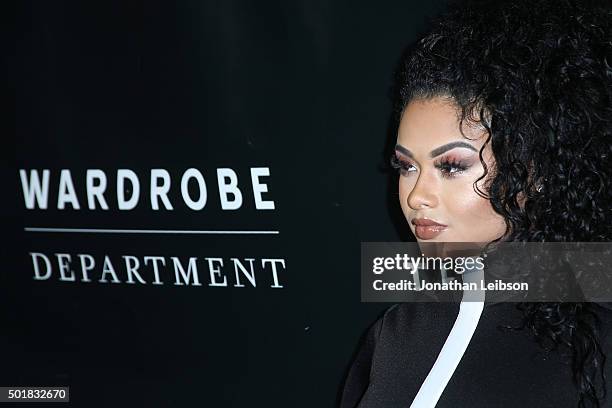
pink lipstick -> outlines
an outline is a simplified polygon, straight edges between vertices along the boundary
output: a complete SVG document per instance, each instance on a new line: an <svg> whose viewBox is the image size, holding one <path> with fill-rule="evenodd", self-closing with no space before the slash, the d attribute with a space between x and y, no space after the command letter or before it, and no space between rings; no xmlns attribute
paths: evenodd
<svg viewBox="0 0 612 408"><path fill-rule="evenodd" d="M420 239L427 240L435 238L445 230L446 230L448 226L434 221L429 219L421 218L417 218L419 219L414 219L410 222L415 226L415 235Z"/></svg>

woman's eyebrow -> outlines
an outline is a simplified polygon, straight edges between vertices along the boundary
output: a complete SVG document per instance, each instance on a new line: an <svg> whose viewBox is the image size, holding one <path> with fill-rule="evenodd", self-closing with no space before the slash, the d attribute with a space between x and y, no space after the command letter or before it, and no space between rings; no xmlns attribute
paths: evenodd
<svg viewBox="0 0 612 408"><path fill-rule="evenodd" d="M456 141L441 146L437 148L432 150L430 153L430 157L433 158L442 154L451 149L460 147L465 148L467 148L476 152L478 152L478 151L475 147L468 143L463 141Z"/></svg>
<svg viewBox="0 0 612 408"><path fill-rule="evenodd" d="M462 148L466 148L478 152L476 148L470 144L466 142L460 141L456 141L441 146L434 149L430 152L430 157L433 158L438 156L452 149L461 147ZM404 155L408 157L413 158L414 156L410 150L396 143L395 150Z"/></svg>
<svg viewBox="0 0 612 408"><path fill-rule="evenodd" d="M398 144L395 145L395 150L404 155L408 157L413 158L413 155L410 150L409 150L402 146Z"/></svg>

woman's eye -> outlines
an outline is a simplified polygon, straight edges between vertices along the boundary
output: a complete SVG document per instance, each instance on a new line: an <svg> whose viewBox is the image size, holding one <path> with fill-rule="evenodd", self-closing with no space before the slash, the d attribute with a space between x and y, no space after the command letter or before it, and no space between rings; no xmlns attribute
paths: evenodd
<svg viewBox="0 0 612 408"><path fill-rule="evenodd" d="M448 173L455 173L461 170L458 167L450 165L445 165L440 167L442 170Z"/></svg>
<svg viewBox="0 0 612 408"><path fill-rule="evenodd" d="M459 161L451 160L443 160L434 164L435 168L441 171L443 178L452 178L462 173L469 168L469 166ZM397 170L402 176L406 176L418 170L414 165L407 161L399 158L395 155L392 155L390 161L391 167Z"/></svg>
<svg viewBox="0 0 612 408"><path fill-rule="evenodd" d="M447 161L440 163L436 164L436 167L441 170L444 177L453 177L467 170L468 166L461 163L455 162L451 162Z"/></svg>
<svg viewBox="0 0 612 408"><path fill-rule="evenodd" d="M397 170L400 174L405 176L409 173L416 171L416 167L411 164L405 161L401 160L395 155L395 154L391 156L391 167Z"/></svg>

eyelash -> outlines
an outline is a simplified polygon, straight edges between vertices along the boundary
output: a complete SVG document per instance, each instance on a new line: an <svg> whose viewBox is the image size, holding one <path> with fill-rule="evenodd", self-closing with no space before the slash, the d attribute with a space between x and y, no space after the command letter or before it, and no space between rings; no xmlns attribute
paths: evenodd
<svg viewBox="0 0 612 408"><path fill-rule="evenodd" d="M448 158L444 158L434 163L435 167L441 171L444 178L452 178L462 173L470 167L461 162L453 159ZM407 162L400 159L394 154L392 154L390 160L391 167L397 170L400 175L407 175L410 167L414 167L413 165ZM455 168L454 172L450 171Z"/></svg>

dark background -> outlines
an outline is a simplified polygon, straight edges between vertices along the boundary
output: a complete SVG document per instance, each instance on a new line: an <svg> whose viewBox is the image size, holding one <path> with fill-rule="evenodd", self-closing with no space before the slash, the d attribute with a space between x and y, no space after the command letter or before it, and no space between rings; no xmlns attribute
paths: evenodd
<svg viewBox="0 0 612 408"><path fill-rule="evenodd" d="M1 274L0 342L2 354L0 385L70 385L72 406L334 406L341 382L362 332L388 304L362 304L359 299L359 242L412 239L398 209L390 176L379 168L384 164L391 106L389 95L393 70L403 50L443 6L444 1L416 2L283 1L265 2L231 1L131 2L17 2L5 39L17 42L5 52L6 88L16 110L7 112L5 123L11 124L3 154L3 270ZM285 258L284 289L188 287L60 282L56 279L33 281L30 251L93 254L99 262L103 256L142 255L255 258ZM85 170L105 169L112 193L116 168L132 168L141 178L141 204L133 211L117 211L110 193L108 211L86 209ZM92 228L227 229L279 229L276 236L111 235L25 233L26 226ZM51 169L50 210L26 210L18 170ZM182 174L189 167L199 168L209 185L209 202L201 212L188 209L175 193ZM243 207L237 211L221 211L216 190L216 167L231 167L245 184ZM148 175L151 168L167 168L172 176L175 211L152 211L148 203ZM249 167L270 167L267 199L275 200L275 211L256 211L249 187ZM59 169L71 169L82 210L55 210Z"/></svg>

